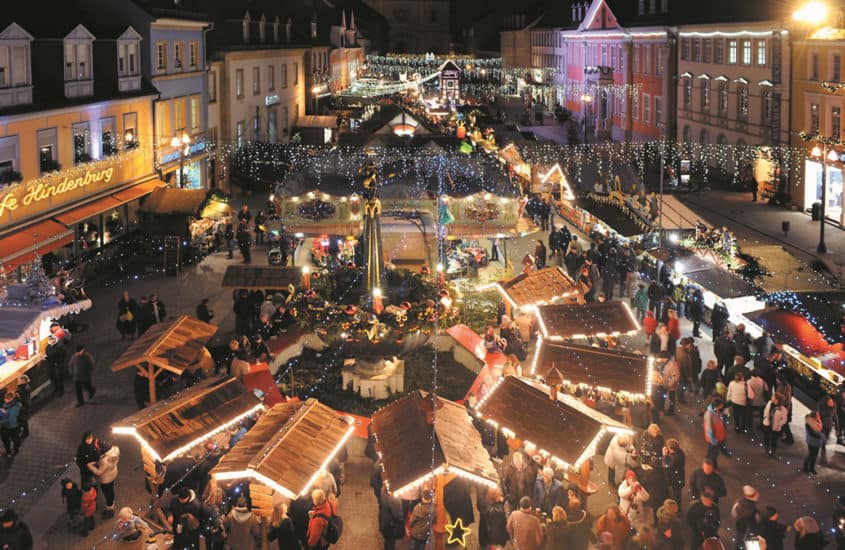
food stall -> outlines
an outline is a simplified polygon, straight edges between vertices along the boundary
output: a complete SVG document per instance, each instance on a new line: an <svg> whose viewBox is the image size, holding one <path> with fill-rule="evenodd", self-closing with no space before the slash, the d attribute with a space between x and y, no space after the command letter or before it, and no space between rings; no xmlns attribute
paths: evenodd
<svg viewBox="0 0 845 550"><path fill-rule="evenodd" d="M542 198L551 200L556 203L561 203L566 202L571 203L575 200L575 196L568 181L567 180L559 163L555 163L553 166L535 164L531 168L531 180L532 184L531 189L532 193L539 194Z"/></svg>
<svg viewBox="0 0 845 550"><path fill-rule="evenodd" d="M541 332L541 338L556 341L594 337L603 338L616 338L623 335L632 335L640 331L641 327L629 305L622 301L612 301L610 302L593 302L582 305L569 304L540 305L536 307L538 324Z"/></svg>
<svg viewBox="0 0 845 550"><path fill-rule="evenodd" d="M631 428L601 413L575 398L539 382L511 376L502 379L476 406L478 416L497 428L508 438L521 440L526 445L533 444L542 456L556 463L560 467L572 470L570 478L576 477L579 488L588 493L594 493L598 488L589 480L590 470L590 460L596 453L598 444L606 433L632 433Z"/></svg>
<svg viewBox="0 0 845 550"><path fill-rule="evenodd" d="M113 424L111 429L114 434L131 436L139 442L145 471L154 496L157 492L157 486L164 481L161 465L157 469L157 464L166 464L183 455L190 454L207 441L262 409L263 405L256 395L248 390L234 378L211 378L197 384ZM193 454L204 455L204 451Z"/></svg>
<svg viewBox="0 0 845 550"><path fill-rule="evenodd" d="M572 394L579 390L583 393L587 391L607 392L626 399L642 400L651 395L651 386L654 369L654 358L639 354L572 344L565 344L542 338L537 344L532 360L530 374L548 385L560 386L566 392Z"/></svg>
<svg viewBox="0 0 845 550"><path fill-rule="evenodd" d="M192 372L198 370L209 373L213 370L214 361L206 345L217 332L217 327L183 314L175 319L155 324L131 344L112 365L111 370L115 372L134 367L138 370L138 374L148 379L149 404L155 404L158 386L157 378L165 373L180 376L187 370Z"/></svg>
<svg viewBox="0 0 845 550"><path fill-rule="evenodd" d="M576 284L563 268L555 266L520 274L510 279L492 284L502 296L505 302L507 315L513 316L514 309L524 312L533 312L534 307L572 298L577 295Z"/></svg>
<svg viewBox="0 0 845 550"><path fill-rule="evenodd" d="M267 529L275 504L308 495L320 473L326 471L331 461L343 447L355 430L354 420L348 416L343 416L312 398L304 402L278 404L264 413L246 434L218 463L210 472L213 479L220 482L248 480L253 513L261 519L262 548L267 546Z"/></svg>

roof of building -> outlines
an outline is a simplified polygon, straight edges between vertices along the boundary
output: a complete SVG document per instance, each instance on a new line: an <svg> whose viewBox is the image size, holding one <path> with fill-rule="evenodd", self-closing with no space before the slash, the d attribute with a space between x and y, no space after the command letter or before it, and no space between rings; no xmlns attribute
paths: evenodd
<svg viewBox="0 0 845 550"><path fill-rule="evenodd" d="M112 372L147 363L180 375L183 371L197 364L207 352L205 346L217 331L217 327L183 314L175 319L156 323L126 349L112 365Z"/></svg>
<svg viewBox="0 0 845 550"><path fill-rule="evenodd" d="M514 306L519 307L551 302L555 299L574 293L576 289L575 283L561 267L554 266L527 273L523 273L509 280L500 282L497 286L500 290Z"/></svg>
<svg viewBox="0 0 845 550"><path fill-rule="evenodd" d="M414 486L430 475L433 470L446 465L490 482L497 482L498 475L464 406L419 390L409 394L374 413L372 417L372 424L383 469L383 479L392 494L404 488ZM431 416L433 407L436 421L432 427Z"/></svg>
<svg viewBox="0 0 845 550"><path fill-rule="evenodd" d="M271 488L280 488L289 497L294 498L310 489L316 476L344 443L354 430L352 418L341 416L335 411L312 398L302 403L279 403L261 416L253 427L219 462L211 471L212 476L230 476L240 474L245 478L250 477L257 478L259 482L272 481Z"/></svg>
<svg viewBox="0 0 845 550"><path fill-rule="evenodd" d="M289 266L273 266L269 267L254 265L228 265L223 280L222 286L226 288L238 288L262 290L273 289L286 289L292 284L296 285L302 283L302 268Z"/></svg>
<svg viewBox="0 0 845 550"><path fill-rule="evenodd" d="M649 359L643 355L579 345L557 343L549 340L542 340L538 345L532 367L532 374L542 379L549 385L567 383L571 385L608 388L616 392L626 392L632 394L644 395L648 384L649 370Z"/></svg>
<svg viewBox="0 0 845 550"><path fill-rule="evenodd" d="M582 305L576 304L539 305L537 309L539 326L544 338L559 339L565 339L594 336L614 336L638 331L641 327L627 304L619 301L593 302Z"/></svg>
<svg viewBox="0 0 845 550"><path fill-rule="evenodd" d="M123 430L134 430L134 435L140 439L163 460L181 449L190 450L185 447L227 425L260 406L261 401L234 378L213 378L205 380L178 393L166 400L160 401L114 424L113 428L119 433Z"/></svg>

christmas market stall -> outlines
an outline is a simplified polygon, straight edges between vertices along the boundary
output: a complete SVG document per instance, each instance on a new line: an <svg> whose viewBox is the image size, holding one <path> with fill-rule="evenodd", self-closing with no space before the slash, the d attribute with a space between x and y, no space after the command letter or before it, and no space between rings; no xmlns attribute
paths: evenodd
<svg viewBox="0 0 845 550"><path fill-rule="evenodd" d="M606 392L628 399L643 400L651 394L651 385L654 368L654 359L643 355L582 345L566 344L549 340L540 340L536 346L530 370L531 376L541 380L551 386L559 386L568 393Z"/></svg>
<svg viewBox="0 0 845 550"><path fill-rule="evenodd" d="M217 327L203 322L186 315L174 319L155 324L131 344L112 365L112 371L117 372L134 366L137 370L137 376L146 378L148 394L144 400L151 404L155 403L159 384L158 379L168 375L182 377L186 371L194 375L198 370L208 374L213 370L214 362L206 345L217 331Z"/></svg>
<svg viewBox="0 0 845 550"><path fill-rule="evenodd" d="M292 286L302 285L307 289L310 285L309 270L303 267L277 266L268 267L253 265L228 265L224 276L222 286L226 288L267 291L272 290L287 290Z"/></svg>
<svg viewBox="0 0 845 550"><path fill-rule="evenodd" d="M532 183L531 188L532 193L539 194L542 198L551 200L556 203L571 203L575 201L575 196L568 181L565 176L560 164L556 163L550 166L546 165L533 165L531 168L531 179Z"/></svg>
<svg viewBox="0 0 845 550"><path fill-rule="evenodd" d="M520 274L513 278L493 284L502 296L505 302L507 314L513 316L513 310L519 310L525 312L531 310L536 306L547 304L573 297L577 294L575 283L562 267L555 266Z"/></svg>
<svg viewBox="0 0 845 550"><path fill-rule="evenodd" d="M248 390L234 378L212 378L201 382L130 416L112 425L113 434L133 436L140 444L145 472L151 486L152 495L157 493L157 486L165 482L168 464L185 455L204 456L203 450L197 450L205 443L219 434L227 436L224 431L262 409L263 405L256 395ZM189 459L187 469L193 466L193 459ZM183 468L173 468L181 473Z"/></svg>
<svg viewBox="0 0 845 550"><path fill-rule="evenodd" d="M530 182L532 179L532 168L531 164L525 161L515 143L511 142L498 150L497 155L500 161L508 167L509 172L521 179L524 182Z"/></svg>
<svg viewBox="0 0 845 550"><path fill-rule="evenodd" d="M538 322L542 339L557 341L569 339L577 339L593 337L604 338L614 338L624 335L634 334L642 329L629 305L622 301L612 301L610 302L591 302L583 305L571 304L538 305L536 309Z"/></svg>
<svg viewBox="0 0 845 550"><path fill-rule="evenodd" d="M629 427L590 407L574 397L557 391L555 386L550 387L536 381L510 376L502 379L476 406L477 415L503 432L507 438L519 440L527 446L532 443L542 456L555 462L559 467L571 469L570 480L576 477L580 489L590 494L598 488L589 480L590 460L595 454L600 441L606 433L633 433Z"/></svg>
<svg viewBox="0 0 845 550"><path fill-rule="evenodd" d="M213 479L219 482L248 481L253 513L261 518L262 538L266 548L267 526L275 504L307 496L319 476L328 470L332 461L338 454L355 430L354 419L340 414L312 398L304 402L278 404L264 413L246 434L218 463L210 472Z"/></svg>

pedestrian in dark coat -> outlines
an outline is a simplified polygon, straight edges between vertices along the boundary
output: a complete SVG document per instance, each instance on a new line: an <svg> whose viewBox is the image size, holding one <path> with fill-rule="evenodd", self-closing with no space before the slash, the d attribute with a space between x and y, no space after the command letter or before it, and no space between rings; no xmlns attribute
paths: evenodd
<svg viewBox="0 0 845 550"><path fill-rule="evenodd" d="M491 488L486 493L486 495L482 494L478 500L479 518L479 541L481 548L486 548L489 546L504 546L509 540L507 529L507 516L505 512L504 501L501 491L497 488Z"/></svg>
<svg viewBox="0 0 845 550"><path fill-rule="evenodd" d="M379 530L383 537L385 550L394 550L396 546L396 541L403 539L405 536L405 526L402 502L396 497L390 494L386 487L382 486L380 496L378 500L378 518Z"/></svg>
<svg viewBox="0 0 845 550"><path fill-rule="evenodd" d="M89 400L93 398L96 392L96 388L92 385L92 376L95 365L95 361L93 357L90 353L86 352L84 346L80 344L77 346L76 351L70 359L69 366L75 387L77 400L77 407L83 406L85 402L83 396L83 389L87 391Z"/></svg>
<svg viewBox="0 0 845 550"><path fill-rule="evenodd" d="M263 211L259 211L255 216L254 227L255 231L256 239L255 241L256 245L263 245L264 244L266 229L265 225L266 221L266 216Z"/></svg>
<svg viewBox="0 0 845 550"><path fill-rule="evenodd" d="M687 523L692 531L691 544L691 549L696 550L700 549L704 540L708 538L718 536L718 532L720 525L720 514L718 505L714 502L712 494L708 489L701 494L701 499L693 502L690 507L687 513Z"/></svg>
<svg viewBox="0 0 845 550"><path fill-rule="evenodd" d="M33 538L27 525L23 522L19 520L17 514L13 509L9 508L4 510L0 516L0 548L12 550L33 550Z"/></svg>
<svg viewBox="0 0 845 550"><path fill-rule="evenodd" d="M766 550L784 550L784 539L787 531L792 529L784 524L778 522L779 517L776 509L771 506L765 506L761 513L761 519L757 529L757 534L762 537L766 542Z"/></svg>
<svg viewBox="0 0 845 550"><path fill-rule="evenodd" d="M18 378L16 391L20 402L20 407L19 420L21 431L20 436L23 440L29 436L29 420L31 416L32 409L31 402L32 389L30 383L30 379L28 375L24 374Z"/></svg>
<svg viewBox="0 0 845 550"><path fill-rule="evenodd" d="M238 227L237 234L237 240L239 249L242 254L244 259L243 263L247 264L251 263L251 249L252 237L246 222L241 222Z"/></svg>
<svg viewBox="0 0 845 550"><path fill-rule="evenodd" d="M138 315L136 320L137 330L139 336L145 333L154 323L154 318L150 302L146 296L141 296L138 305Z"/></svg>
<svg viewBox="0 0 845 550"><path fill-rule="evenodd" d="M729 318L729 313L724 303L720 301L718 301L713 308L711 316L711 323L713 339L714 341L722 335L723 335Z"/></svg>
<svg viewBox="0 0 845 550"><path fill-rule="evenodd" d="M210 323L214 316L213 311L209 307L209 298L204 298L201 302L196 309L197 318L202 321L206 323Z"/></svg>
<svg viewBox="0 0 845 550"><path fill-rule="evenodd" d="M278 550L301 550L301 546L296 534L295 528L292 520L287 514L287 505L283 503L274 507L273 515L268 533L268 541L278 541Z"/></svg>
<svg viewBox="0 0 845 550"><path fill-rule="evenodd" d="M547 251L545 246L541 240L537 240L536 243L534 253L537 270L541 270L546 266L547 260Z"/></svg>
<svg viewBox="0 0 845 550"><path fill-rule="evenodd" d="M570 530L568 522L568 517L564 509L560 506L556 506L552 509L551 520L547 525L545 537L543 544L543 550L555 550L568 548L570 537Z"/></svg>
<svg viewBox="0 0 845 550"><path fill-rule="evenodd" d="M128 291L124 291L122 297L118 303L117 310L117 327L121 335L121 340L125 340L126 335L133 339L137 328L137 319L139 312L139 308L137 303L130 295Z"/></svg>
<svg viewBox="0 0 845 550"><path fill-rule="evenodd" d="M3 405L0 409L0 435L7 456L13 456L18 454L21 444L21 439L20 435L21 429L20 419L21 409L21 403L16 393L8 391L5 393Z"/></svg>
<svg viewBox="0 0 845 550"><path fill-rule="evenodd" d="M505 468L502 477L502 486L505 500L510 504L512 510L517 510L521 497L532 497L533 495L536 473L532 464L520 450L515 450L512 455L511 460Z"/></svg>
<svg viewBox="0 0 845 550"><path fill-rule="evenodd" d="M716 358L719 371L724 377L728 370L732 365L737 354L736 346L734 342L730 337L729 332L725 331L722 335L715 339L713 346L714 354Z"/></svg>
<svg viewBox="0 0 845 550"><path fill-rule="evenodd" d="M685 453L681 448L677 439L671 438L666 441L666 445L663 450L662 464L672 497L680 507L682 490L685 484Z"/></svg>
<svg viewBox="0 0 845 550"><path fill-rule="evenodd" d="M794 522L793 527L795 531L794 545L796 550L821 550L827 543L824 536L820 531L818 523L811 517L804 516L799 518Z"/></svg>
<svg viewBox="0 0 845 550"><path fill-rule="evenodd" d="M64 382L66 370L67 356L67 352L63 343L59 341L57 337L52 334L48 336L48 343L45 350L45 360L47 364L51 383L53 387L53 395L56 397L62 397L64 392Z"/></svg>
<svg viewBox="0 0 845 550"><path fill-rule="evenodd" d="M86 482L92 482L93 478L93 473L88 464L93 464L96 466L99 461L101 453L100 443L97 437L91 431L86 431L83 435L82 440L77 449L75 461L80 471L80 475L81 481L80 486L84 486Z"/></svg>
<svg viewBox="0 0 845 550"><path fill-rule="evenodd" d="M227 221L224 231L224 238L226 242L227 250L227 258L232 260L233 256L235 234L234 227L231 221Z"/></svg>

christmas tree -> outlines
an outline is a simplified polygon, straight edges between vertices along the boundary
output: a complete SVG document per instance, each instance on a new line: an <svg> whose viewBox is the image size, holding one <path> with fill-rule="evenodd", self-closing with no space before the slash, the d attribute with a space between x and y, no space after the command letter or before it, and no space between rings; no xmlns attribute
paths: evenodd
<svg viewBox="0 0 845 550"><path fill-rule="evenodd" d="M37 254L31 265L31 269L29 278L27 282L28 286L28 293L29 301L33 303L42 303L55 294L55 290L49 278L44 271L40 255Z"/></svg>

